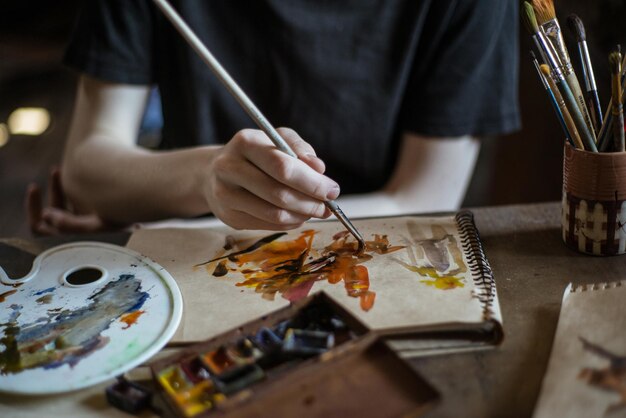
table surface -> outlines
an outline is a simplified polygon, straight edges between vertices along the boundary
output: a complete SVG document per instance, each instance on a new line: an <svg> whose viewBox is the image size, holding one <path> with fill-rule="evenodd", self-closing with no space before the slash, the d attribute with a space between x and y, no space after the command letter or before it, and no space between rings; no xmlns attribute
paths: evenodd
<svg viewBox="0 0 626 418"><path fill-rule="evenodd" d="M564 289L568 283L593 283L624 279L621 270L626 268L626 257L595 257L580 254L565 247L561 239L559 202L538 204L477 208L472 209L485 251L494 273L502 312L505 337L501 346L492 350L430 357L411 360L411 365L441 393L441 401L426 416L430 418L439 417L528 417L532 415L549 357ZM30 398L0 395L0 416L39 416L46 415L87 416L91 415L114 416L128 416L107 407L104 397L104 384L62 397L50 397ZM7 271L27 273L32 259L24 249L33 253L67 241L87 238L83 236L31 240L0 240L0 263ZM124 244L129 234L116 233L86 237L90 239Z"/></svg>

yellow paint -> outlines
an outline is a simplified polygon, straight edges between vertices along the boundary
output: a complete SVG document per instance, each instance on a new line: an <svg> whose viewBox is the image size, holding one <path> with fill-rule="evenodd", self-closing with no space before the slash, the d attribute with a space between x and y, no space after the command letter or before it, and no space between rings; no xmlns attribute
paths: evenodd
<svg viewBox="0 0 626 418"><path fill-rule="evenodd" d="M438 289L445 290L449 290L454 289L460 287L464 287L464 284L459 278L451 276L442 276L444 277L439 277L433 280L422 280L419 282L432 286L436 287Z"/></svg>
<svg viewBox="0 0 626 418"><path fill-rule="evenodd" d="M183 410L186 417L191 417L208 410L212 409L215 401L215 396L210 392L213 392L213 386L211 381L205 380L192 387L191 389L179 395L176 400Z"/></svg>
<svg viewBox="0 0 626 418"><path fill-rule="evenodd" d="M176 396L176 394L189 389L191 387L191 383L184 375L180 368L175 366L173 366L161 371L158 376L158 380L161 385L166 391L172 395Z"/></svg>

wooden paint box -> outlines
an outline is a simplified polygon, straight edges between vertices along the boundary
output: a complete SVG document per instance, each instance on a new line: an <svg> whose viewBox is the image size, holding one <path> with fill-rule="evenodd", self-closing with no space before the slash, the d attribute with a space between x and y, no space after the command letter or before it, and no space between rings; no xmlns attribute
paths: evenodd
<svg viewBox="0 0 626 418"><path fill-rule="evenodd" d="M324 293L319 292L299 302L211 339L185 349L173 356L160 360L152 365L153 377L173 415L187 417L234 415L244 417L270 416L275 417L381 416L390 417L419 416L438 400L438 393L425 381L381 339L358 320Z"/></svg>

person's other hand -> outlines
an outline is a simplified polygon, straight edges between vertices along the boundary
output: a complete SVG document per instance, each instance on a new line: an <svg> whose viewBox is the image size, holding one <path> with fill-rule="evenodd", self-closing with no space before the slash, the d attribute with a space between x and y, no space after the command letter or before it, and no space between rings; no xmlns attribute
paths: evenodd
<svg viewBox="0 0 626 418"><path fill-rule="evenodd" d="M237 229L253 229L286 230L296 228L310 218L327 218L330 214L323 201L336 199L340 191L338 184L324 175L325 165L316 155L312 147L307 143L293 130L279 127L278 131L297 155L298 159L291 157L276 148L266 134L259 130L246 129L238 132L210 162L209 175L205 192L212 212L225 223Z"/></svg>
<svg viewBox="0 0 626 418"><path fill-rule="evenodd" d="M53 235L66 234L87 233L113 229L113 226L105 222L95 214L82 214L76 213L68 207L66 198L61 183L60 171L58 167L52 167L48 181L47 192L47 206L43 207L43 199L42 192L38 184L30 183L27 189L25 203L30 229L34 235Z"/></svg>

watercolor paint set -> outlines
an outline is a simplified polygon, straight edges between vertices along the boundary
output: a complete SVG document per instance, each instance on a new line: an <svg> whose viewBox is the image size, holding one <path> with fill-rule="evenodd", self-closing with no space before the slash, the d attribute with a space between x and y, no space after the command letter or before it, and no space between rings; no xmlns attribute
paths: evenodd
<svg viewBox="0 0 626 418"><path fill-rule="evenodd" d="M418 416L431 406L438 398L437 392L388 346L356 318L322 291L292 305L208 340L189 347L170 357L154 362L152 372L160 393L173 415L182 417L221 416L232 413L242 416L350 416L384 410L384 416Z"/></svg>

